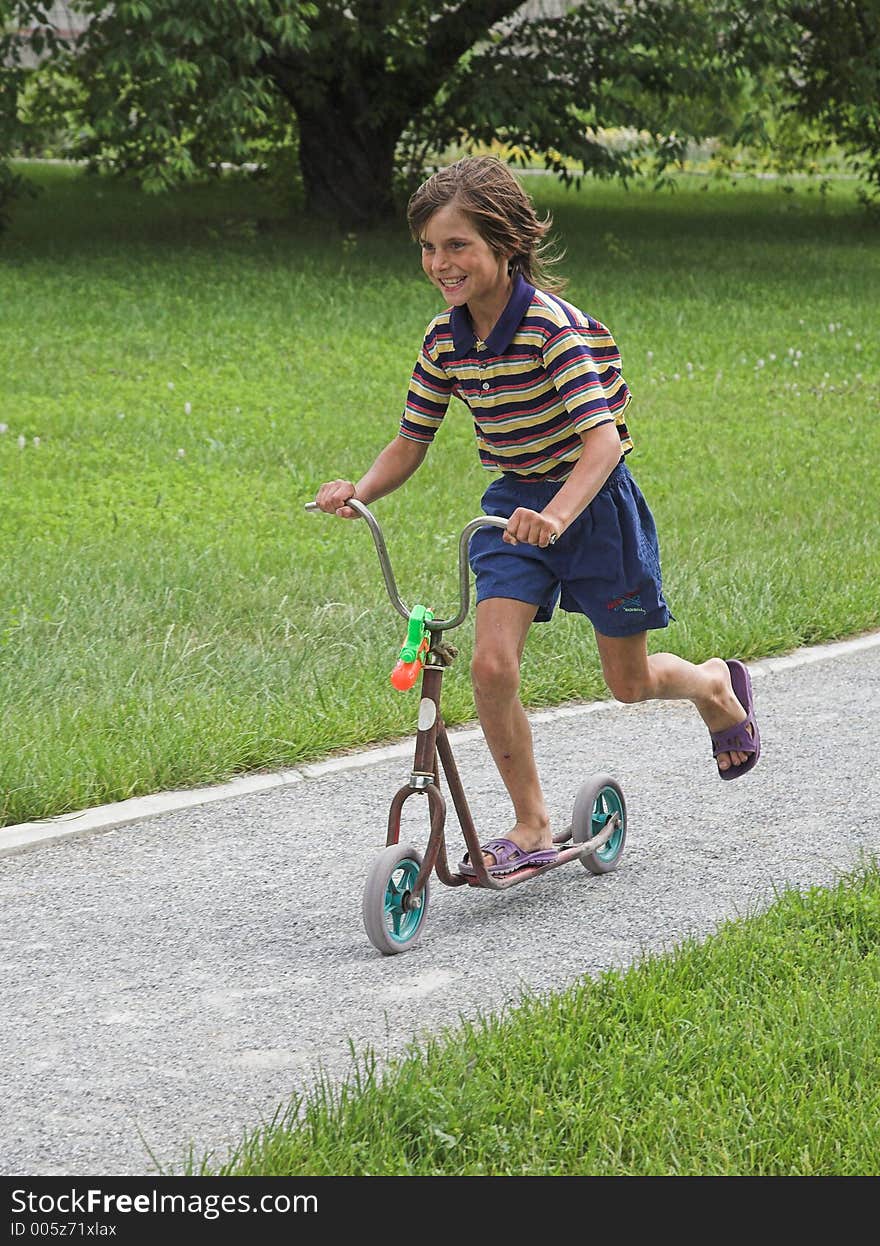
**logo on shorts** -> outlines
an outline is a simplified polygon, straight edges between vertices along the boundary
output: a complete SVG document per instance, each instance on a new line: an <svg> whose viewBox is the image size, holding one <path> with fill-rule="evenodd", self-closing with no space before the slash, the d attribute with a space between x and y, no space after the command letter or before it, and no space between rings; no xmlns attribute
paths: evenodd
<svg viewBox="0 0 880 1246"><path fill-rule="evenodd" d="M639 591L609 601L606 605L607 609L614 612L637 613L645 614L646 611L641 602Z"/></svg>

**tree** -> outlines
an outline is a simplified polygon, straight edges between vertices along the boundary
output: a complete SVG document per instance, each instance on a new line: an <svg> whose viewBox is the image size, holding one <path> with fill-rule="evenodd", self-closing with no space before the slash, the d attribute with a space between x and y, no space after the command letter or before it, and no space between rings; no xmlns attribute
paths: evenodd
<svg viewBox="0 0 880 1246"><path fill-rule="evenodd" d="M110 6L103 0L68 0L73 8L88 18L88 28L54 60L57 67L80 84L83 96L78 121L80 131L78 150L98 167L137 176L147 189L161 189L177 184L224 162L240 162L252 157L255 142L268 148L282 144L292 118L283 108L276 89L259 64L270 52L287 56L310 37L305 19L313 17L318 5L294 0L186 0L118 0Z"/></svg>
<svg viewBox="0 0 880 1246"><path fill-rule="evenodd" d="M590 124L623 122L652 130L663 112L662 97L705 80L706 57L718 62L710 4L686 5L645 0L585 0L563 14L523 17L519 0L321 0L321 4L277 0L191 0L183 7L174 0L69 0L91 22L74 48L54 60L82 85L79 151L99 166L138 175L146 186L165 187L223 160L242 161L260 138L267 147L278 144L285 127L295 128L307 209L317 215L354 227L385 218L393 208L394 177L404 151L421 174L418 154L447 142L502 137L526 152L545 155L550 166L569 176L564 157L577 159L580 169L610 174L631 171L629 156L603 147L590 132Z"/></svg>
<svg viewBox="0 0 880 1246"><path fill-rule="evenodd" d="M500 139L527 157L538 156L566 179L585 171L628 176L636 167L640 151L613 149L599 141L598 128L623 125L640 134L660 164L680 155L685 138L706 136L747 82L768 81L789 112L837 134L880 186L880 137L877 118L878 0L581 0L546 16L524 10L520 0L319 0L119 0L68 0L90 23L70 50L46 36L52 64L79 82L78 150L98 167L137 175L146 187L162 188L217 166L295 147L308 211L351 229L383 219L394 209L395 177L420 177L427 156L451 145ZM34 0L4 0L9 11L39 13Z"/></svg>
<svg viewBox="0 0 880 1246"><path fill-rule="evenodd" d="M854 163L868 181L869 195L876 202L880 196L880 0L800 0L791 4L787 15L796 32L790 75L792 107L806 120L835 135L845 148L854 153Z"/></svg>
<svg viewBox="0 0 880 1246"><path fill-rule="evenodd" d="M357 225L379 220L393 210L392 194L395 153L403 131L433 100L462 58L500 20L520 7L521 0L468 0L468 4L360 0L352 4L330 0L309 21L308 43L295 49L277 49L261 58L260 65L296 114L299 136L299 161L309 210L315 213Z"/></svg>
<svg viewBox="0 0 880 1246"><path fill-rule="evenodd" d="M12 4L7 0L0 0L0 233L8 223L12 201L25 191L25 181L12 170L7 157L22 137L22 127L18 112L18 103L24 80L29 70L29 64L34 58L58 53L60 42L40 0L23 0ZM25 30L33 30L33 34L24 38Z"/></svg>

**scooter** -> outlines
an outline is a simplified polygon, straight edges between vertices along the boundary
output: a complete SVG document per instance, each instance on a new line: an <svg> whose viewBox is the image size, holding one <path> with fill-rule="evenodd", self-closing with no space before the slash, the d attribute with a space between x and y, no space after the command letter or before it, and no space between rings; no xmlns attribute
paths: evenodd
<svg viewBox="0 0 880 1246"><path fill-rule="evenodd" d="M488 871L440 709L442 678L458 654L443 636L462 624L469 613L470 597L468 546L471 535L482 526L507 527L505 518L482 515L467 523L459 538L460 607L454 616L440 620L424 605L407 606L400 597L380 524L368 507L353 497L346 503L366 521L371 532L391 604L407 621L407 637L390 678L394 687L406 691L422 678L413 764L408 781L393 797L389 812L386 846L371 866L364 889L362 908L364 925L370 941L385 956L409 950L424 929L430 895L429 882L432 873L447 887L467 885L501 891L576 860L594 875L607 874L618 867L626 839L626 801L618 781L603 772L592 775L578 788L570 826L552 836L557 855L545 864L527 866L499 876ZM399 845L403 803L417 795L427 798L430 823L429 839L423 854L412 845ZM472 872L452 871L448 862L445 837L446 803L440 784L441 767L465 842ZM319 511L316 503L308 503L306 511Z"/></svg>

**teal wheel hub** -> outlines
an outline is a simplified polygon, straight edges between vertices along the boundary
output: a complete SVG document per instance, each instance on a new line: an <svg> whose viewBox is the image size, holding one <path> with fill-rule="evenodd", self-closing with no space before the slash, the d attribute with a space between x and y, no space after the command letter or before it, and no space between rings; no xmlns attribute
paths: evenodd
<svg viewBox="0 0 880 1246"><path fill-rule="evenodd" d="M390 845L381 852L371 867L364 890L362 911L365 928L372 944L385 955L393 955L407 950L420 934L425 922L429 898L428 883L414 900L413 893L422 865L422 855L413 847Z"/></svg>

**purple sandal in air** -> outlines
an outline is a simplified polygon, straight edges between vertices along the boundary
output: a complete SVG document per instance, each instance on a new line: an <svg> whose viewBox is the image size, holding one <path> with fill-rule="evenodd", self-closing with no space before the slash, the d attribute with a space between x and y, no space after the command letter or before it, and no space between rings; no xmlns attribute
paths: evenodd
<svg viewBox="0 0 880 1246"><path fill-rule="evenodd" d="M510 839L498 838L481 845L482 852L491 853L495 858L495 864L485 866L488 873L494 876L505 875L523 869L547 864L556 859L557 849L538 850L531 852L526 852ZM466 855L457 867L461 874L473 876L476 871Z"/></svg>
<svg viewBox="0 0 880 1246"><path fill-rule="evenodd" d="M754 768L760 756L760 735L755 719L751 680L747 667L738 660L727 660L734 694L746 710L746 718L735 726L710 733L713 747L713 757L717 757L719 753L736 751L751 754L742 765L731 765L727 771L717 771L722 779L729 780L737 778Z"/></svg>

